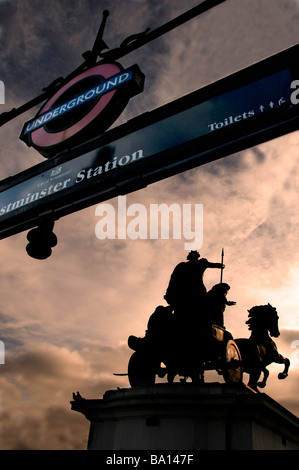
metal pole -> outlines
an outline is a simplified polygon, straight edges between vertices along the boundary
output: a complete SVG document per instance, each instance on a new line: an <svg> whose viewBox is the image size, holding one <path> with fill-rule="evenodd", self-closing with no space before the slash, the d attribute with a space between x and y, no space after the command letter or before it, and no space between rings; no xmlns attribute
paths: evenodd
<svg viewBox="0 0 299 470"><path fill-rule="evenodd" d="M197 6L179 16L154 30L145 34L135 35L139 38L122 47L117 48L98 55L105 60L116 60L132 52L153 40L174 29L184 23L226 1L227 0L205 0ZM85 62L65 78L61 77L48 86L47 88L43 89L44 93L23 105L18 108L13 108L11 111L0 114L0 127L11 120L40 103L44 101L52 95L58 87L60 87L68 80L75 75L84 70L87 65L88 59L93 56L96 52L95 49L106 46L102 38L104 27L109 13L106 9L103 15L104 17L93 48L92 52L83 54L87 59Z"/></svg>
<svg viewBox="0 0 299 470"><path fill-rule="evenodd" d="M155 39L167 33L181 25L202 14L220 4L225 2L227 0L205 0L203 2L165 24L152 31L149 32L141 38L128 45L124 48L117 48L113 50L101 54L101 57L109 58L113 58L114 61L126 55L150 42Z"/></svg>

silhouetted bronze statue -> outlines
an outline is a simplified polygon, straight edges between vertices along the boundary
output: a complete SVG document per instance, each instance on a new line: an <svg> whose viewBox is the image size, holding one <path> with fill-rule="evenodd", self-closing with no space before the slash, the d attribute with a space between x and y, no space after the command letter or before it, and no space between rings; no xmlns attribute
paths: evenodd
<svg viewBox="0 0 299 470"><path fill-rule="evenodd" d="M185 381L189 376L194 383L203 382L204 371L208 369L215 369L224 376L225 381L229 383L237 383L242 382L242 369L240 353L230 333L223 327L223 313L226 306L236 304L227 300L226 295L230 287L224 283L220 283L207 293L203 281L203 274L207 268L224 268L223 263L211 263L204 259L199 260L200 254L196 251L191 251L187 257L188 262L179 264L173 271L165 297L170 306L158 306L149 319L145 335L142 339L131 335L128 339L128 346L135 351L131 356L128 367L128 375L131 386L146 386L154 384L156 375L162 377L166 374L169 383L173 382L175 376L179 375ZM165 367L160 367L164 363Z"/></svg>
<svg viewBox="0 0 299 470"><path fill-rule="evenodd" d="M182 376L181 381L185 381L189 376L194 383L201 383L204 379L204 370L215 370L222 375L227 383L241 383L243 379L243 370L249 374L248 386L257 391L257 387L265 387L269 373L265 366L273 362L285 365L284 370L278 376L279 380L287 377L290 361L278 353L276 345L270 336L279 337L278 318L276 310L271 304L252 307L249 311L249 318L246 323L251 331L250 339L234 339L224 326L224 312L227 306L235 305L237 302L227 300L227 294L230 288L228 284L221 282L215 285L207 292L203 282L203 275L207 268L224 268L223 263L211 263L205 259L200 259L198 251L191 251L188 255L187 262L179 263L172 273L165 296L169 306L158 306L148 320L147 329L143 338L129 336L128 346L135 351L131 356L128 367L128 375L131 386L146 386L155 384L155 376L164 377L167 373L167 379L170 384L176 375ZM260 375L263 371L263 379L259 382Z"/></svg>
<svg viewBox="0 0 299 470"><path fill-rule="evenodd" d="M206 269L211 268L224 269L223 263L212 263L204 258L200 258L198 251L190 251L187 257L187 261L179 263L173 270L164 298L174 310L175 326L174 330L176 337L177 348L180 362L185 363L191 363L197 352L195 345L204 341L203 336L205 336L208 328L210 329L212 324L210 315L206 307L206 296L207 290L204 284L203 277Z"/></svg>
<svg viewBox="0 0 299 470"><path fill-rule="evenodd" d="M214 268L223 269L224 265L221 263L212 263L204 258L199 259L201 255L196 251L191 251L187 257L188 261L179 263L175 268L172 273L166 293L164 297L168 304L174 308L176 314L180 314L184 313L186 315L191 314L202 305L203 296L206 294L206 288L203 281L203 277L204 273L207 268Z"/></svg>
<svg viewBox="0 0 299 470"><path fill-rule="evenodd" d="M275 308L269 304L254 307L249 310L249 318L246 322L249 326L249 330L251 331L251 335L249 339L237 339L235 340L241 353L244 371L250 374L248 386L255 390L259 387L261 388L265 387L270 372L265 367L273 362L285 365L283 372L279 373L278 378L285 379L288 375L288 371L290 364L290 360L279 354L275 343L269 336L278 337L280 334L278 324L278 316ZM263 373L263 381L258 382L262 371Z"/></svg>
<svg viewBox="0 0 299 470"><path fill-rule="evenodd" d="M203 283L203 272L209 267L223 268L223 263L209 263L206 259L199 260L199 253L192 251L188 256L188 262L179 264L173 271L165 297L170 306L158 306L150 317L144 337L140 338L131 335L128 340L129 347L135 351L129 360L128 375L131 386L147 386L155 384L155 376L164 377L167 373L167 379L170 384L176 375L182 376L181 381L185 381L189 376L194 383L203 383L205 370L215 370L224 377L226 383L241 383L243 379L243 371L249 374L248 386L257 391L257 387L265 387L269 373L266 366L274 362L284 365L284 370L277 375L280 380L288 376L290 361L278 352L276 345L270 336L279 337L278 318L276 310L271 304L252 307L249 311L249 318L246 322L251 332L250 339L234 339L224 326L223 315L226 307L237 303L226 299L230 286L220 281L208 293ZM263 379L259 381L262 371Z"/></svg>

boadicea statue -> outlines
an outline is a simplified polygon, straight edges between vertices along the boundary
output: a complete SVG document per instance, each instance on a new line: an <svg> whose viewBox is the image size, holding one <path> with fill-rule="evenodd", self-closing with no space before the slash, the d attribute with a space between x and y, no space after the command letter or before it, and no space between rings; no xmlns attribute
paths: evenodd
<svg viewBox="0 0 299 470"><path fill-rule="evenodd" d="M149 318L144 338L129 336L128 345L134 352L129 360L128 369L128 376L131 387L154 385L157 376L161 378L167 376L167 382L172 383L177 375L181 377L179 381L184 382L190 377L193 383L203 383L205 370L216 370L224 379L226 383L235 384L243 382L243 370L250 375L248 385L256 391L258 387L264 387L269 373L265 367L272 362L285 363L285 368L278 378L284 378L288 375L289 361L278 353L275 344L269 335L279 336L278 317L275 309L269 305L253 307L249 312L250 319L246 322L252 331L251 338L234 340L233 335L224 327L224 312L227 306L235 306L236 302L227 300L227 294L230 289L228 284L221 282L213 286L211 290L207 291L203 281L205 269L212 268L224 269L224 263L212 263L201 257L197 251L191 251L187 257L187 261L179 263L172 272L164 298L167 302L167 306L159 305ZM265 373L262 382L258 382L261 372Z"/></svg>

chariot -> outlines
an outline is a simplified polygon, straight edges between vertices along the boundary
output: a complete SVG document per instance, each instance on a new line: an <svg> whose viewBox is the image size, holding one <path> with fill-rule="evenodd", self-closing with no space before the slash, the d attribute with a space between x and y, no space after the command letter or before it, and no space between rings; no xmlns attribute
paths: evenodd
<svg viewBox="0 0 299 470"><path fill-rule="evenodd" d="M204 383L204 372L208 370L215 370L222 375L226 383L233 384L241 383L243 379L243 369L240 351L230 332L224 328L214 324L203 325L189 324L188 328L176 320L169 307L159 306L149 319L148 328L143 339L132 335L128 339L128 346L135 352L131 355L128 365L128 374L129 382L132 387L141 386L150 386L154 384L157 376L161 378L167 376L167 381L171 384L177 375L181 377L179 381L183 382L190 378L193 383Z"/></svg>

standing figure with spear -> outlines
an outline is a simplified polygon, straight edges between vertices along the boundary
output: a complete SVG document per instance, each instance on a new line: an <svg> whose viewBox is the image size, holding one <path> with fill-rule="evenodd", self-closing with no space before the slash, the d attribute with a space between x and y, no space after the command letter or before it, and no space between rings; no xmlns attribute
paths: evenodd
<svg viewBox="0 0 299 470"><path fill-rule="evenodd" d="M220 263L212 263L205 258L201 258L199 252L191 250L189 253L185 262L180 262L174 269L171 275L167 289L164 297L173 312L172 319L172 326L169 336L176 347L172 348L175 352L174 362L184 369L184 364L188 364L188 367L192 370L197 368L198 354L198 349L203 343L210 324L211 313L206 309L206 302L207 290L204 284L203 277L206 269L211 268L223 269L224 265Z"/></svg>
<svg viewBox="0 0 299 470"><path fill-rule="evenodd" d="M224 327L224 313L226 306L231 306L236 304L236 302L227 300L227 294L231 287L226 283L223 282L224 256L224 250L222 247L221 260L221 266L220 283L213 286L210 291L206 295L206 305L207 311L210 317L211 322L221 327Z"/></svg>

